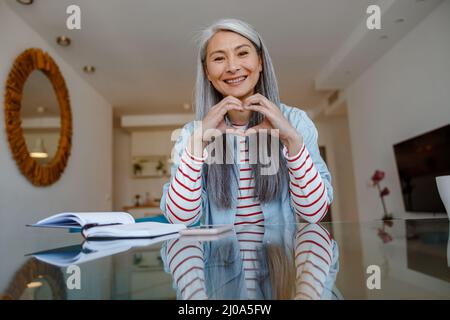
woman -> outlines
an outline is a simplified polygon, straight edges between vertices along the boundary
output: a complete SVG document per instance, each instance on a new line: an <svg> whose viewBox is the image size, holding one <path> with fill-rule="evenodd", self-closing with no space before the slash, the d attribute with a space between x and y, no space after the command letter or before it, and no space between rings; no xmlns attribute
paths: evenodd
<svg viewBox="0 0 450 320"><path fill-rule="evenodd" d="M259 34L247 23L233 19L225 19L215 23L203 31L200 38L195 95L195 108L197 121L186 124L176 142L171 181L164 186L161 202L161 209L170 222L191 225L201 221L206 224L263 225L269 223L282 224L296 222L295 217L313 223L320 221L325 215L333 199L330 174L319 153L317 142L317 130L304 111L282 104L279 99L277 82L269 54ZM256 154L251 143L256 136L256 153L271 150L270 159L280 159L275 173L266 174L262 163L252 163L248 160ZM225 137L227 143L222 147L214 149L214 156L223 160L233 160L225 163L205 163L209 155L207 150L215 136L215 143ZM266 141L262 141L264 129L272 130ZM280 142L274 151L273 142ZM253 234L256 238L263 235Z"/></svg>

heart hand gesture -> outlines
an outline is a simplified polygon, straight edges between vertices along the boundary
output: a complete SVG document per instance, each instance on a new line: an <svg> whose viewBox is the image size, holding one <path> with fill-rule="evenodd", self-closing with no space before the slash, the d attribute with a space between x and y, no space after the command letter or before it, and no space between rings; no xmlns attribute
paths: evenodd
<svg viewBox="0 0 450 320"><path fill-rule="evenodd" d="M259 124L246 130L245 134L248 135L257 133L260 129L267 129L273 136L278 136L281 141L288 149L291 156L299 152L304 140L301 136L285 117L277 106L261 94L256 94L249 97L243 101L244 109L260 112L264 116L264 120ZM276 129L279 131L271 131Z"/></svg>

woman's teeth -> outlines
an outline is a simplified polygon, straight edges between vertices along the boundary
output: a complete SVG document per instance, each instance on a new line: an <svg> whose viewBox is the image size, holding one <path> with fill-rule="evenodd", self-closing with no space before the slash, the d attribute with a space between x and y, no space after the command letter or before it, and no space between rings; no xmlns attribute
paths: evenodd
<svg viewBox="0 0 450 320"><path fill-rule="evenodd" d="M228 84L238 84L245 80L246 78L246 76L242 76L244 77L235 78L237 79L226 80L224 81Z"/></svg>

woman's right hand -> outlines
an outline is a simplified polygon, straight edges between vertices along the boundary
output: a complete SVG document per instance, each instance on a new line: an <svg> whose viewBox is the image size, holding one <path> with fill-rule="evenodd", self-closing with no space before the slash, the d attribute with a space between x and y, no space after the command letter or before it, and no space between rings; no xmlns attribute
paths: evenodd
<svg viewBox="0 0 450 320"><path fill-rule="evenodd" d="M202 121L201 126L195 129L191 137L189 149L193 156L202 157L204 149L212 137L226 132L239 135L243 135L243 132L226 124L225 120L225 116L229 110L234 110L245 111L240 100L232 96L228 96L212 107Z"/></svg>

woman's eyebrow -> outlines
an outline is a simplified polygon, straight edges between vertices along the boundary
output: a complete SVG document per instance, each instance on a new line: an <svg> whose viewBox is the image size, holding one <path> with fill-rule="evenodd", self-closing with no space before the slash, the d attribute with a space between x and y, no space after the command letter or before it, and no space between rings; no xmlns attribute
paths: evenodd
<svg viewBox="0 0 450 320"><path fill-rule="evenodd" d="M249 47L250 49L250 45L246 44L241 44L243 45L240 45L234 48L234 51L236 51L242 48L243 47ZM214 54L219 53L225 53L225 51L223 50L217 50L212 52L208 55L211 56Z"/></svg>

